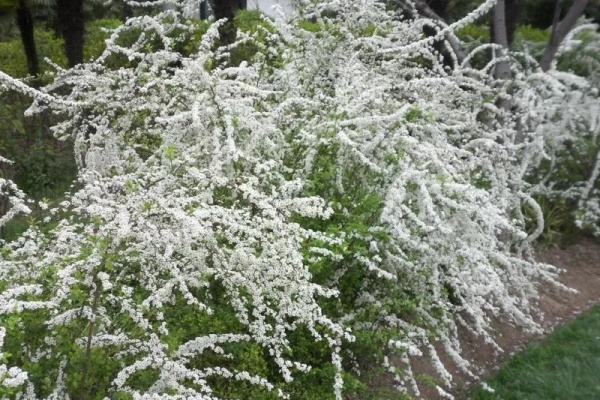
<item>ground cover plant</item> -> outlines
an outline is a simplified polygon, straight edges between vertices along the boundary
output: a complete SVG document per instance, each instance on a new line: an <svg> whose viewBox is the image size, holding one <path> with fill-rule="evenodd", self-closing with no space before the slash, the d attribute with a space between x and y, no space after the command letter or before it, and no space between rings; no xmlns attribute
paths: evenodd
<svg viewBox="0 0 600 400"><path fill-rule="evenodd" d="M464 370L471 368L460 354L459 325L493 343L490 318L500 315L528 329L539 329L532 317L538 281L555 281L556 268L531 259L531 244L544 230L543 211L534 196L570 193L581 227L598 229L598 161L571 186L558 188L563 155L597 157L598 95L591 78L554 70L543 72L525 51L510 55L516 75L510 84L502 84L489 72L504 59L500 56L479 68L440 53L434 39L424 36L422 18L404 18L375 1L300 2L295 20L264 20L243 26L232 45L219 46L219 21L209 26L187 21L176 9L133 18L115 29L98 59L67 70L58 68L51 83L37 91L0 71L2 85L33 97L29 115L50 110L58 119L52 134L73 140L79 179L70 194L59 204L33 203L11 180L0 180L11 207L0 223L39 206L48 212L17 239L2 242L0 319L4 373L1 389L3 396L19 398L141 399L308 398L380 397L369 385L369 372L390 374L399 393L418 392L409 357L428 357L437 370L440 392L453 378L441 362L434 341ZM458 29L484 16L495 2L489 0L448 29ZM491 45L475 48L471 57L488 50Z"/></svg>
<svg viewBox="0 0 600 400"><path fill-rule="evenodd" d="M589 399L597 397L600 390L598 385L597 372L600 367L600 341L598 333L600 329L600 307L595 307L567 326L560 327L544 341L530 345L527 349L513 357L490 379L485 382L491 390L478 389L471 394L471 399L572 399Z"/></svg>

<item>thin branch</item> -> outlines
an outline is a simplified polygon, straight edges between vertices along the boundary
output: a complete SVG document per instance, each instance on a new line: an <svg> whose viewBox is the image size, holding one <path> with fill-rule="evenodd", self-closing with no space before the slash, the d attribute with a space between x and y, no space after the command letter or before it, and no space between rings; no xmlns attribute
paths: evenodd
<svg viewBox="0 0 600 400"><path fill-rule="evenodd" d="M415 11L418 11L422 15L438 22L443 28L447 28L448 26L444 19L440 16L423 0L418 0L412 1L416 8L416 10L410 7L402 0L389 0L393 3L401 8L405 12L412 17L415 17ZM444 34L444 38L447 40L455 55L459 65L469 66L469 63L463 64L467 56L466 50L462 44L452 31L448 31Z"/></svg>
<svg viewBox="0 0 600 400"><path fill-rule="evenodd" d="M80 387L80 391L79 400L85 400L86 396L87 377L89 369L90 360L91 356L91 351L95 322L96 314L102 290L102 282L97 278L96 286L96 290L94 294L94 298L92 308L92 316L89 322L88 327L88 331L86 347L85 354L85 361L83 366Z"/></svg>
<svg viewBox="0 0 600 400"><path fill-rule="evenodd" d="M466 59L467 55L465 48L459 40L451 30L445 34L445 38L454 52L457 59L459 65L463 65L463 61ZM448 26L444 19L435 12L425 1L421 0L415 0L414 3L419 11L425 16L431 19L438 21L444 28ZM464 66L469 66L468 61Z"/></svg>

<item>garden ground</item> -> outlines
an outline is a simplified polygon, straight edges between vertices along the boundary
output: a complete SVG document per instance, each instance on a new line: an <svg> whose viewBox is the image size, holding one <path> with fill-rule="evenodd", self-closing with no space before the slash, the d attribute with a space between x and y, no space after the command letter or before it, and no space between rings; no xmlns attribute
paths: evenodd
<svg viewBox="0 0 600 400"><path fill-rule="evenodd" d="M545 333L537 333L527 332L501 320L495 322L496 341L505 352L496 352L492 346L486 344L480 339L464 335L463 348L463 355L476 369L476 374L484 378L489 376L514 353L524 349L526 345L541 340L557 326L569 322L596 304L600 304L600 242L589 239L583 239L577 244L564 248L553 248L540 252L537 256L539 260L556 266L565 270L558 279L565 285L578 291L574 293L568 292L548 283L541 286L539 304L540 313L538 318ZM457 399L465 399L476 383L474 379L456 369L454 376L455 389L449 392ZM420 398L431 400L444 399L426 378L420 388ZM426 374L435 375L428 362L419 363L413 369L415 374ZM445 359L446 365L450 365L449 359Z"/></svg>

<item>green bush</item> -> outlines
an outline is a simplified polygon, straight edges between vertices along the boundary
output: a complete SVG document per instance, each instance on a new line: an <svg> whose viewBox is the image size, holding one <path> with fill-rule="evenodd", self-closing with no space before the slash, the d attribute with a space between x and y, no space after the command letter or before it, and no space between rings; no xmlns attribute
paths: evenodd
<svg viewBox="0 0 600 400"><path fill-rule="evenodd" d="M35 199L49 198L54 199L61 196L64 192L68 190L76 175L76 169L72 151L72 145L68 142L57 141L47 130L51 117L47 115L27 118L22 115L29 104L30 100L24 96L8 92L5 96L5 101L0 104L0 154L14 162L14 181L26 194Z"/></svg>
<svg viewBox="0 0 600 400"><path fill-rule="evenodd" d="M84 60L89 61L95 59L102 54L105 48L105 40L109 38L110 34L108 30L115 29L123 23L117 19L99 19L86 22L85 28L86 30L84 40Z"/></svg>
<svg viewBox="0 0 600 400"><path fill-rule="evenodd" d="M63 48L64 44L63 40L56 37L52 32L42 28L35 28L35 39L37 52L40 63L40 73L52 71L53 67L45 61L45 57L62 67L66 67L67 63ZM23 78L28 75L27 62L20 37L14 37L6 42L0 42L0 70L14 77Z"/></svg>
<svg viewBox="0 0 600 400"><path fill-rule="evenodd" d="M36 27L34 32L37 52L40 63L40 73L52 72L54 68L44 60L47 58L62 67L66 67L68 65L66 57L64 54L64 42L62 38L57 37L53 31L43 27ZM89 61L95 59L104 51L105 45L105 40L111 35L103 29L114 29L121 25L121 21L114 19L102 19L90 21L86 23L86 30L84 38L84 60ZM13 35L8 41L0 42L0 70L14 77L23 78L28 75L26 58L19 35Z"/></svg>
<svg viewBox="0 0 600 400"><path fill-rule="evenodd" d="M576 38L579 42L575 47L561 55L557 61L558 68L567 71L571 71L580 76L591 78L592 74L596 74L596 80L600 70L600 49L597 42L597 35L594 35L592 31L587 30L579 33Z"/></svg>
<svg viewBox="0 0 600 400"><path fill-rule="evenodd" d="M515 35L515 39L511 45L513 51L526 53L538 60L540 60L547 46L550 34L549 30L534 27L527 25L518 26Z"/></svg>
<svg viewBox="0 0 600 400"><path fill-rule="evenodd" d="M273 27L262 17L260 11L256 10L241 10L236 13L234 20L234 26L241 31L255 37L259 43L266 43L267 33L273 31ZM238 65L243 61L252 62L255 56L259 51L259 47L256 43L248 42L236 47L231 53L230 60L230 64L234 66Z"/></svg>
<svg viewBox="0 0 600 400"><path fill-rule="evenodd" d="M468 24L456 31L456 36L460 39L467 42L475 40L481 42L489 42L490 36L489 28L484 25Z"/></svg>
<svg viewBox="0 0 600 400"><path fill-rule="evenodd" d="M542 29L538 28L528 25L522 25L517 27L516 33L515 35L517 40L525 40L531 42L543 43L546 44L550 37L550 31L547 29Z"/></svg>

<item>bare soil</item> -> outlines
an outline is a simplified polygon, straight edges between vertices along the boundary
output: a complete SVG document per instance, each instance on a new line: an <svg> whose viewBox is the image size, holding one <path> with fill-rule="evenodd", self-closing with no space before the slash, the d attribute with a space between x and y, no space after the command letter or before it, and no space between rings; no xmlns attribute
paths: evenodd
<svg viewBox="0 0 600 400"><path fill-rule="evenodd" d="M527 332L504 321L496 321L495 327L496 341L504 351L499 353L491 346L483 343L481 339L465 335L462 341L463 355L476 369L474 373L484 379L492 374L505 361L513 354L521 350L529 343L541 340L558 325L569 322L596 304L600 304L600 242L589 239L583 239L577 244L563 249L553 248L538 253L537 259L565 270L558 281L571 288L576 289L578 293L570 293L549 284L542 285L540 289L539 307L540 313L538 320L543 328L544 334ZM453 389L446 390L457 399L466 399L468 391L479 381L463 372L450 368L449 371L453 373ZM430 385L424 383L419 386L420 398L430 400L445 399ZM430 365L417 362L413 372L435 375ZM444 364L450 365L451 361Z"/></svg>

